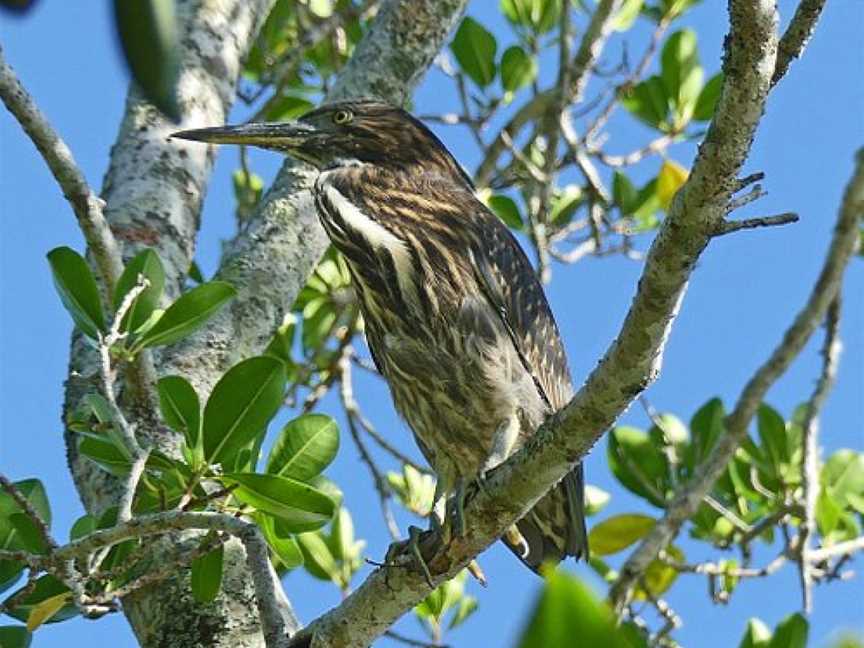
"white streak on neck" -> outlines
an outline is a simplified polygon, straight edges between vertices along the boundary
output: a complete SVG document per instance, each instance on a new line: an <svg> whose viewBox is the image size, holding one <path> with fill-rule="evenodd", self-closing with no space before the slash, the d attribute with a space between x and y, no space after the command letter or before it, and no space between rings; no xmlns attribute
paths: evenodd
<svg viewBox="0 0 864 648"><path fill-rule="evenodd" d="M365 213L348 199L335 187L325 181L318 186L325 191L330 202L338 212L348 228L360 234L376 249L382 248L388 252L393 260L400 292L404 300L419 310L419 299L414 278L415 270L410 253L404 241Z"/></svg>

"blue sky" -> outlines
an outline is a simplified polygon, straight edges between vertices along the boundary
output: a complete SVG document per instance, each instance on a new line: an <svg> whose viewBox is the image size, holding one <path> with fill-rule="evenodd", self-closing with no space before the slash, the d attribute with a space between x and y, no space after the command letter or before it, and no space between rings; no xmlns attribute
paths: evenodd
<svg viewBox="0 0 864 648"><path fill-rule="evenodd" d="M662 375L647 393L654 406L688 420L697 407L716 394L731 405L748 377L769 352L805 298L821 264L855 149L862 144L864 58L850 54L849 45L859 41L864 10L858 2L831 2L809 49L773 94L744 172L765 171L767 196L734 215L741 217L796 211L802 221L783 228L741 233L714 241L702 257L668 347ZM44 254L57 245L83 246L71 212L35 151L6 112L0 110L0 440L0 470L17 479L38 475L45 483L54 509L54 533L64 539L72 522L83 512L67 471L59 421L71 323L54 292ZM43 2L23 20L0 16L0 40L7 58L71 148L90 182L99 188L123 108L127 81L111 31L108 2ZM638 263L612 258L585 261L568 268L557 267L549 295L566 343L575 382L580 384L613 338L629 305L641 268ZM684 576L668 598L686 623L677 635L684 645L710 648L737 645L748 617L756 614L772 625L800 605L796 573L791 568L770 579L742 584L726 608L709 604L703 579ZM481 602L478 614L446 639L453 646L511 646L541 583L497 546L480 558L491 584L484 590L468 585ZM862 450L862 395L864 391L864 261L855 261L846 279L842 332L845 347L838 384L825 408L822 427L824 454L845 446ZM368 556L379 559L388 543L369 478L347 441L329 474L343 486L359 535L369 541ZM229 175L238 163L235 150L221 151L206 203L198 256L206 273L215 270L221 241L232 234L233 208ZM861 579L817 588L811 645L818 646L837 628L863 625ZM115 615L96 622L73 621L40 629L34 641L35 648L49 648L79 644L125 646L135 645L123 616ZM818 334L789 372L771 391L767 400L786 415L810 392L819 368ZM706 1L680 22L698 32L701 58L708 76L718 70L726 17L721 2ZM378 428L408 452L415 452L406 427L395 418L384 386L363 379L358 394ZM287 576L285 586L304 622L339 601L336 589L298 572ZM658 514L616 486L605 464L605 444L601 443L586 461L588 481L614 493L612 503L599 517L633 511ZM454 109L454 89L440 73L431 72L416 93L414 105L422 114ZM610 124L609 152L626 152L650 139L651 133L620 111ZM512 37L492 0L473 0L468 11L497 33L500 52ZM466 132L458 128L434 127L468 169L477 165L477 154ZM280 162L274 155L254 154L253 169L271 179ZM693 159L693 145L675 145L669 155L686 166ZM602 60L607 69L619 61L621 41L612 40ZM622 420L645 428L645 415L635 407ZM409 617L398 626L403 633L421 636L416 621ZM708 557L700 547L683 540L690 559ZM630 56L641 51L647 31L640 27ZM636 172L640 180L656 173L659 160ZM779 5L786 21L795 6L786 0ZM584 565L570 568L597 585ZM758 550L757 561L771 559L771 547ZM334 402L327 400L323 411L337 412ZM540 77L549 78L555 71L544 68Z"/></svg>

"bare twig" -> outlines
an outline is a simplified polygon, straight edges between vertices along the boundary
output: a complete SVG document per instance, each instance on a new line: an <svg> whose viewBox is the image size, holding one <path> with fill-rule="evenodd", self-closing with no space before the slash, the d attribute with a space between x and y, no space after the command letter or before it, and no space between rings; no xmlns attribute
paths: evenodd
<svg viewBox="0 0 864 648"><path fill-rule="evenodd" d="M773 216L753 218L737 221L724 221L717 229L714 236L720 236L739 231L743 229L751 229L783 225L791 223L798 222L799 217L796 213L788 212Z"/></svg>
<svg viewBox="0 0 864 648"><path fill-rule="evenodd" d="M772 85L777 83L786 73L792 61L801 56L814 31L825 4L827 0L801 0L789 25L779 41L778 54L772 81Z"/></svg>
<svg viewBox="0 0 864 648"><path fill-rule="evenodd" d="M855 539L816 549L810 552L809 557L812 563L817 563L825 561L835 557L840 557L864 550L864 535Z"/></svg>
<svg viewBox="0 0 864 648"><path fill-rule="evenodd" d="M580 43L570 68L570 85L566 88L555 88L539 94L528 103L521 107L486 149L484 158L474 175L478 186L487 186L496 168L498 159L507 148L505 135L512 141L526 124L544 115L553 106L558 105L558 92L564 93L565 104L574 104L579 102L588 80L589 75L606 41L619 0L600 0L597 5Z"/></svg>
<svg viewBox="0 0 864 648"><path fill-rule="evenodd" d="M382 513L389 533L394 540L398 540L401 535L389 504L392 493L386 480L365 445L357 428L357 419L360 415L359 407L354 398L350 359L352 351L348 346L339 359L340 398L347 418L349 431L357 447L361 459L370 472L377 492Z"/></svg>
<svg viewBox="0 0 864 648"><path fill-rule="evenodd" d="M22 85L12 69L6 62L0 47L0 97L39 151L73 209L85 239L91 251L101 278L108 294L112 294L123 269L120 251L116 240L103 214L104 203L88 185L69 148L55 131Z"/></svg>
<svg viewBox="0 0 864 648"><path fill-rule="evenodd" d="M749 192L743 195L731 199L727 206L727 213L730 213L767 195L760 184L755 184Z"/></svg>
<svg viewBox="0 0 864 648"><path fill-rule="evenodd" d="M625 91L634 85L640 79L647 69L657 50L662 39L671 23L672 17L664 17L657 25L652 35L648 45L639 62L632 72L619 87L615 94L585 131L585 142L592 143L611 117L620 100L619 92Z"/></svg>
<svg viewBox="0 0 864 648"><path fill-rule="evenodd" d="M102 384L102 390L110 407L124 444L132 460L132 466L127 476L118 506L118 522L125 522L131 518L135 492L146 465L150 450L145 450L137 440L135 430L135 424L131 424L126 418L116 399L114 388L116 370L112 365L111 348L127 335L121 331L122 323L134 302L149 285L149 281L142 276L137 283L124 297L117 311L107 334L99 338L100 373Z"/></svg>
<svg viewBox="0 0 864 648"><path fill-rule="evenodd" d="M828 308L825 320L826 334L822 352L823 360L822 369L813 393L807 404L805 419L802 424L803 432L802 448L803 452L801 471L804 506L804 515L799 530L799 539L798 544L800 552L799 570L802 589L802 605L805 612L809 613L812 609L812 588L813 580L811 554L811 539L816 530L815 510L819 487L819 462L818 451L819 413L836 379L837 369L842 346L839 337L840 307L840 294L839 291Z"/></svg>

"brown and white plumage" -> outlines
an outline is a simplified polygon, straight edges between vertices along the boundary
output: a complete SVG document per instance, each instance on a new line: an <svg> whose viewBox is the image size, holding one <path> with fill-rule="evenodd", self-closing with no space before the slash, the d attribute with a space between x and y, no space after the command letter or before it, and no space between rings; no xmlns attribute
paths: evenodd
<svg viewBox="0 0 864 648"><path fill-rule="evenodd" d="M287 152L322 168L313 190L321 221L334 245L346 258L364 318L367 340L377 367L389 383L397 410L406 421L439 480L438 493L446 496L505 460L533 434L547 416L566 404L573 391L561 338L541 286L525 254L508 229L475 195L471 182L443 145L425 126L400 109L365 101L326 106L302 118L290 137L251 142ZM543 563L588 553L583 514L583 479L580 465L517 523L519 533L507 533L503 541L534 571Z"/></svg>

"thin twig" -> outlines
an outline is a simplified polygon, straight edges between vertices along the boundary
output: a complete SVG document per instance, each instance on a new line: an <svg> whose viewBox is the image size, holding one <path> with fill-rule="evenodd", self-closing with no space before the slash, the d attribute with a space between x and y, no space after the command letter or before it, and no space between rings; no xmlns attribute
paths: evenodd
<svg viewBox="0 0 864 648"><path fill-rule="evenodd" d="M88 185L70 150L46 119L4 58L2 48L0 48L0 97L39 151L73 209L108 295L112 294L123 269L120 251L116 240L104 216L103 209L104 203Z"/></svg>
<svg viewBox="0 0 864 648"><path fill-rule="evenodd" d="M341 356L338 365L339 369L340 395L342 406L345 412L348 423L349 431L357 447L361 459L368 469L372 477L375 488L377 492L382 513L389 533L394 540L399 540L401 534L389 504L392 493L386 480L365 445L357 428L356 420L359 414L359 408L353 396L353 385L350 359L352 351L348 346Z"/></svg>
<svg viewBox="0 0 864 648"><path fill-rule="evenodd" d="M486 186L494 174L499 158L507 148L505 136L511 141L515 138L525 125L544 115L550 107L557 104L557 93L564 93L567 104L575 104L579 102L587 82L589 74L607 39L616 8L620 3L616 0L600 0L597 5L583 36L571 66L569 88L554 88L541 93L519 109L486 149L484 158L474 175L478 186Z"/></svg>
<svg viewBox="0 0 864 648"><path fill-rule="evenodd" d="M810 561L814 563L819 563L835 557L849 555L860 551L864 551L864 535L858 538L813 550L809 554Z"/></svg>
<svg viewBox="0 0 864 648"><path fill-rule="evenodd" d="M720 236L746 229L751 229L776 226L799 222L799 217L796 213L787 212L778 215L763 217L752 218L739 221L724 221L717 229L714 236Z"/></svg>
<svg viewBox="0 0 864 648"><path fill-rule="evenodd" d="M802 424L803 434L802 446L803 450L801 473L804 507L804 516L799 529L799 544L800 556L799 567L802 590L802 605L805 612L809 614L812 610L812 590L813 578L810 551L811 540L816 530L815 510L819 487L819 465L818 448L819 414L835 382L842 345L839 336L841 300L839 291L827 310L825 321L826 333L822 354L823 360L822 369L813 393L807 404L805 419Z"/></svg>
<svg viewBox="0 0 864 648"><path fill-rule="evenodd" d="M801 56L814 31L825 4L827 0L802 0L799 4L793 17L784 33L779 41L777 59L771 85L777 84L786 73L792 61Z"/></svg>

